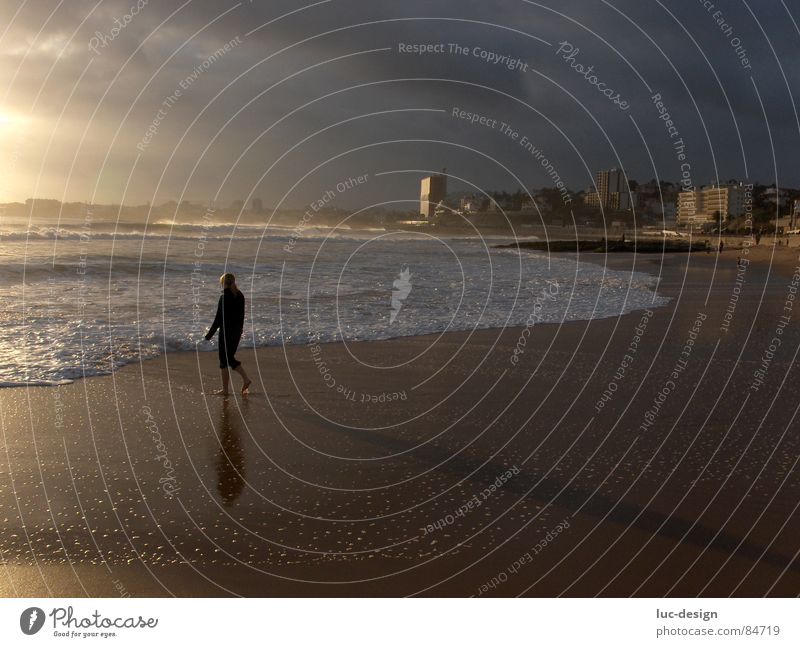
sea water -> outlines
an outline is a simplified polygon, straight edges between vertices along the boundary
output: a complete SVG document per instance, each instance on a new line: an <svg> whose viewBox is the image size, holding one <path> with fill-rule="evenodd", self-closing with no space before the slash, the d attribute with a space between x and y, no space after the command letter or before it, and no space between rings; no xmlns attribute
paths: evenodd
<svg viewBox="0 0 800 647"><path fill-rule="evenodd" d="M493 247L510 239L470 237L426 232L305 227L300 231L286 227L221 224L91 224L0 225L0 278L3 284L0 320L0 386L61 384L85 376L106 374L127 363L181 350L213 351L215 346L202 340L213 320L220 291L218 277L232 271L247 299L243 347L382 339L441 332L524 325L534 316L537 324L611 317L668 303L657 294L655 278L643 273L611 271L599 264Z"/></svg>

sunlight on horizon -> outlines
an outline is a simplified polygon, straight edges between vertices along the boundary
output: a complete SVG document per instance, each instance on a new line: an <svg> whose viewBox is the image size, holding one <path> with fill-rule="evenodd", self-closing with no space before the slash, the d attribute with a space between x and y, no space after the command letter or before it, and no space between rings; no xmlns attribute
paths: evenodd
<svg viewBox="0 0 800 647"><path fill-rule="evenodd" d="M0 112L0 127L4 128L13 127L21 127L26 125L30 121L30 117L26 115L6 109L2 109Z"/></svg>

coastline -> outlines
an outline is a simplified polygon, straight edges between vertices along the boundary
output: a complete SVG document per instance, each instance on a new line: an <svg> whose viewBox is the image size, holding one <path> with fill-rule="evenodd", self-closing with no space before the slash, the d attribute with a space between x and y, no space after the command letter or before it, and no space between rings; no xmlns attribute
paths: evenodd
<svg viewBox="0 0 800 647"><path fill-rule="evenodd" d="M658 291L673 300L651 313L642 332L642 310L617 318L533 326L517 365L511 363L523 327L322 346L322 354L337 383L329 387L305 344L240 352L254 379L254 393L246 399L206 397L219 380L213 353L174 352L54 389L0 389L7 471L3 469L1 549L7 576L0 587L2 596L117 595L371 595L795 595L800 575L794 561L798 483L790 477L800 451L800 439L787 432L795 407L771 402L797 402L791 350L798 347L799 333L789 328L759 391L750 388L797 262L797 249L780 251L771 267L767 246L749 251L750 265L727 333L720 330L736 283L735 251L670 258L579 255L581 260L661 275ZM705 315L679 379L644 432L641 428L700 314ZM603 400L636 336L639 344L611 396ZM492 484L511 470L513 474L492 491Z"/></svg>
<svg viewBox="0 0 800 647"><path fill-rule="evenodd" d="M534 243L522 240L509 244L495 244L491 246L498 249L518 249L521 254L532 253L540 257L557 258L571 260L579 259L583 262L608 269L618 268L624 272L629 271L631 267L627 260L617 264L613 258L618 255L627 256L634 252L624 244L614 243L609 239L605 253L593 244L601 239L588 239L579 243L574 251L568 247L577 242L573 239L554 237L548 241L541 240ZM31 382L0 381L0 389L14 388L57 387L73 383L81 380L112 375L123 367L153 360L166 353L177 355L184 353L196 354L197 349L161 350L156 355L141 359L133 357L121 360L113 370L76 376L70 375L30 381ZM639 252L641 256L650 255L661 258L671 254L684 255L689 253L688 249L681 248L680 244L672 247L666 244L663 253L654 247L650 238L644 238L646 250ZM800 251L800 235L796 241L792 239L793 247L775 246L776 256L773 260L776 270L780 270L795 251ZM439 333L419 332L400 336L380 338L360 341L384 341ZM750 247L763 263L772 248L767 245L759 247ZM729 242L728 252L740 254L748 250L740 245L744 238L730 239L740 241L739 247ZM642 269L641 262L638 269L653 276L657 274L657 270L646 272L650 265ZM214 348L208 347L199 351L203 353L216 353ZM523 324L513 324L504 328L523 328ZM493 325L480 330L498 330ZM326 340L317 343L321 344L338 343ZM441 331L447 334L461 331L456 330ZM695 249L692 253L699 254L704 252ZM620 316L614 314L597 316ZM281 347L276 342L272 347ZM545 245L545 249L540 249L541 245ZM308 345L305 341L300 345Z"/></svg>

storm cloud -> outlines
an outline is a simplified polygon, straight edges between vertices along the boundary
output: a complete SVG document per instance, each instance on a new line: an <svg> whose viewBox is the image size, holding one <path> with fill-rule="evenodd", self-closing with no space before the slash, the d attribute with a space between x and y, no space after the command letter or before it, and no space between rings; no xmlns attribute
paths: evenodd
<svg viewBox="0 0 800 647"><path fill-rule="evenodd" d="M302 206L348 177L370 174L371 182L339 199L344 207L386 202L406 209L416 197L420 174L447 167L454 188L528 190L550 185L551 178L529 149L541 151L569 186L577 190L589 186L596 170L620 166L632 178L678 181L687 160L694 184L734 179L800 186L800 172L792 159L800 141L800 124L794 96L798 89L798 9L783 2L660 2L655 0L558 2L448 0L389 2L350 0L254 2L81 1L8 3L0 11L0 147L4 160L0 202L36 197L132 204L182 199L223 202L260 196L266 205ZM676 141L683 141L686 161L676 155Z"/></svg>

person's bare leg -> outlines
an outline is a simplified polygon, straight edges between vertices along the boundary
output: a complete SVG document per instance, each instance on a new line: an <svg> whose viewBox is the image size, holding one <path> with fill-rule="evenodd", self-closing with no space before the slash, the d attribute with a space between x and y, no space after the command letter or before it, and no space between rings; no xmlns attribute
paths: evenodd
<svg viewBox="0 0 800 647"><path fill-rule="evenodd" d="M243 395L247 394L250 386L252 382L244 369L242 364L239 364L234 370L243 377L243 385L241 391Z"/></svg>
<svg viewBox="0 0 800 647"><path fill-rule="evenodd" d="M222 389L214 394L224 396L229 395L229 391L230 375L228 368L222 368L221 371Z"/></svg>

